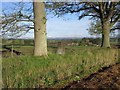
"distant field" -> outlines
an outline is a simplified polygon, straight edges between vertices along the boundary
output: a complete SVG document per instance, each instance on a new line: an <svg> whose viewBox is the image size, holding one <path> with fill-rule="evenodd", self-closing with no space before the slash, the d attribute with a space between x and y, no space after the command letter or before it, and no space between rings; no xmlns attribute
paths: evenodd
<svg viewBox="0 0 120 90"><path fill-rule="evenodd" d="M71 49L77 46L77 48L82 48L82 47L84 48L84 46L88 46L86 47L85 48L89 48L89 47L93 48L94 45L96 49L96 44L99 48L100 47L101 39L99 38L93 39L95 38L81 38L79 39L48 39L47 44L48 42L48 53L56 53L57 45L58 41L59 42L65 43L65 47L66 49L70 47L72 48ZM7 45L7 47L11 47L13 44L13 49L18 51L24 54L25 55L33 55L33 51L34 41L31 39L24 39L26 40L22 39L17 39L11 40L7 39L3 39L2 42L3 47L5 45ZM115 41L117 40L113 38L112 40L111 38L111 46L113 46L119 43ZM3 58L4 56L7 57L11 55L8 51L7 55L6 53L4 54L3 52ZM5 50L7 49L2 48L2 45L0 48L0 51ZM73 44L72 47L70 46L72 45L68 46L70 45L68 44ZM75 44L77 45L74 45Z"/></svg>
<svg viewBox="0 0 120 90"><path fill-rule="evenodd" d="M120 62L120 58L118 56L118 49L104 49L99 47L87 46L65 46L65 51L67 52L63 55L60 55L56 54L57 47L53 47L49 46L48 49L48 57L36 57L32 56L33 50L33 46L17 46L13 48L22 52L26 54L24 55L5 58L1 59L3 60L2 66L3 64L3 71L2 69L3 77L3 87L8 88L20 88L47 87L62 87L68 83L74 81L78 80L86 76L87 76L101 68L107 66Z"/></svg>
<svg viewBox="0 0 120 90"><path fill-rule="evenodd" d="M80 49L81 52L89 49L92 50L101 48L100 47L86 46L64 46L65 50L65 51L67 54L70 53L75 53L77 50L77 53ZM20 52L25 55L33 55L33 46L13 46L13 49ZM55 46L48 46L48 54L53 53L54 55L57 51L57 48L59 47ZM8 55L5 53L3 53L3 57L6 56L12 55L10 53L9 55L10 51L8 54ZM6 46L9 47L11 48L11 46ZM15 54L14 56L16 56ZM2 49L1 48L1 50L2 50ZM4 49L3 48L3 50L4 50Z"/></svg>

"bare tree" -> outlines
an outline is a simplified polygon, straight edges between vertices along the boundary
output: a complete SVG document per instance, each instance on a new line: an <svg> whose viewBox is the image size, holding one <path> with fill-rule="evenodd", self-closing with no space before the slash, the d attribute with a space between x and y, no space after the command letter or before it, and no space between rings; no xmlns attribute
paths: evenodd
<svg viewBox="0 0 120 90"><path fill-rule="evenodd" d="M91 19L95 20L99 20L101 22L102 30L102 42L101 46L104 47L110 47L110 42L109 38L110 30L117 21L118 23L118 21L120 18L120 2L113 2L109 0L108 2L99 2L100 1L98 0L98 2L67 2L65 3L66 2L61 2L57 3L57 2L51 4L50 2L48 5L50 9L51 6L51 10L54 10L55 15L59 15L57 16L63 15L67 13L78 13L79 15L79 19L83 19L82 18L87 16L91 17Z"/></svg>
<svg viewBox="0 0 120 90"><path fill-rule="evenodd" d="M102 33L102 26L100 21L93 20L90 24L89 28L87 29L90 34L93 35L101 35ZM110 29L110 34L114 34L116 32L114 31L120 30L120 26L118 25L120 24L119 21Z"/></svg>
<svg viewBox="0 0 120 90"><path fill-rule="evenodd" d="M44 4L43 2L39 2L39 0L34 0L34 2L32 3L25 3L23 2L15 3L15 7L11 10L12 11L8 13L6 10L3 10L2 20L1 24L2 22L2 27L3 29L1 30L2 36L8 37L8 36L10 37L14 35L17 37L21 36L21 35L25 34L31 30L32 29L34 29L34 55L37 56L47 55L47 46L46 29L46 22L45 9Z"/></svg>
<svg viewBox="0 0 120 90"><path fill-rule="evenodd" d="M25 7L23 2L20 2L12 5L14 6L10 9L4 9L3 7L2 14L2 23L1 21L2 26L1 33L3 37L11 37L12 34L12 36L14 35L16 39L16 37L20 37L20 36L25 34L30 30L34 28L31 28L33 24L33 16L31 12L31 15L27 13L31 11L32 10L25 10ZM9 11L11 12L8 12Z"/></svg>

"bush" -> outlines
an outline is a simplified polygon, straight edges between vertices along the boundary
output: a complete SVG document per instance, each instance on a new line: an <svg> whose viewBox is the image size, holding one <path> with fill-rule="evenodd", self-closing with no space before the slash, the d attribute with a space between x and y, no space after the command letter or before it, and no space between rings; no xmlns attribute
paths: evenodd
<svg viewBox="0 0 120 90"><path fill-rule="evenodd" d="M84 38L80 41L79 45L82 46L88 45L91 46L96 45L100 45L101 43L101 38Z"/></svg>

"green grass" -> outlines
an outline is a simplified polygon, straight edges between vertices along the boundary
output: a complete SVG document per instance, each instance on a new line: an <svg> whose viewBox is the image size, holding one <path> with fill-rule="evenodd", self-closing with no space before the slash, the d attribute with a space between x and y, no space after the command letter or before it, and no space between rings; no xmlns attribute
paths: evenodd
<svg viewBox="0 0 120 90"><path fill-rule="evenodd" d="M101 68L107 66L120 62L118 58L118 50L116 49L105 49L97 47L92 47L74 46L76 47L68 46L70 47L66 47L66 54L62 55L59 55L55 54L55 52L56 48L49 48L48 47L49 51L48 57L35 57L30 55L22 56L16 56L12 58L11 57L7 58L3 58L2 67L3 67L2 71L3 75L3 87L8 88L32 88L37 87L37 88L41 86L44 87L62 87L68 83L78 80L86 76L87 76ZM28 50L32 51L30 49L30 48ZM22 50L23 48L19 49Z"/></svg>

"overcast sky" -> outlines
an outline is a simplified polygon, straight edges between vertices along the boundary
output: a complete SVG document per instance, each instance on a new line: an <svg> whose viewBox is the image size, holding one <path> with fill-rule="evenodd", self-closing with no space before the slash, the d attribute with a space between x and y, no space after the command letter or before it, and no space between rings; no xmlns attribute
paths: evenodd
<svg viewBox="0 0 120 90"><path fill-rule="evenodd" d="M63 17L60 17L58 18L52 15L49 15L47 16L48 18L46 25L47 33L47 37L53 38L60 37L90 37L90 36L87 30L90 24L90 20L86 17L81 20L78 20L78 16L74 14L75 15L69 14ZM33 30L32 29L29 33L21 37L24 38L34 38ZM9 3L4 3L4 6L2 3L2 8L10 9L8 8L13 6L12 5L12 4L8 2Z"/></svg>

